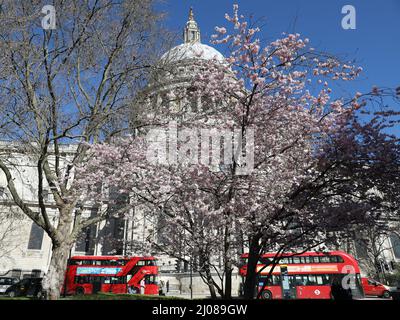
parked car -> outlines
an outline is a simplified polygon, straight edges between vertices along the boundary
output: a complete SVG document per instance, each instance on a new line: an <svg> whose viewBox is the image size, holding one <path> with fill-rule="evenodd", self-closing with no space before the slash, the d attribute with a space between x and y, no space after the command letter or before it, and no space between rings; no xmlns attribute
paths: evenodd
<svg viewBox="0 0 400 320"><path fill-rule="evenodd" d="M5 293L7 295L10 297L26 296L29 297L42 298L43 294L42 283L42 278L26 278L8 287Z"/></svg>
<svg viewBox="0 0 400 320"><path fill-rule="evenodd" d="M391 288L390 293L392 297L393 300L400 300L400 281L398 281L396 286Z"/></svg>
<svg viewBox="0 0 400 320"><path fill-rule="evenodd" d="M389 287L379 282L369 278L362 278L362 284L365 295L370 296L376 296L384 298L390 298L391 295Z"/></svg>
<svg viewBox="0 0 400 320"><path fill-rule="evenodd" d="M9 287L14 284L18 282L19 280L15 278L9 277L0 277L0 294L4 294Z"/></svg>

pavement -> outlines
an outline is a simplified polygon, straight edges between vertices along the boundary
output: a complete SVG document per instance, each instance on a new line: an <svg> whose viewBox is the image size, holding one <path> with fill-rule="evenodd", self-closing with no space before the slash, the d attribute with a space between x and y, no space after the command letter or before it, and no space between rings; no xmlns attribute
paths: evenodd
<svg viewBox="0 0 400 320"><path fill-rule="evenodd" d="M190 293L177 293L171 292L165 295L170 296L171 296L184 299L191 299L191 297ZM206 294L193 294L193 299L209 299L211 298L210 295ZM365 297L362 299L357 299L360 300L393 300L390 298L387 299L378 297L371 296L367 296L369 297Z"/></svg>

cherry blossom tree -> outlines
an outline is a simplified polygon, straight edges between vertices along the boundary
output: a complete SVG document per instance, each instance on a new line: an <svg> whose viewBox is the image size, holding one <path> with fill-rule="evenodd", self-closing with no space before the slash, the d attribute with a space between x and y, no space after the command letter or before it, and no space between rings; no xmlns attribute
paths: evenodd
<svg viewBox="0 0 400 320"><path fill-rule="evenodd" d="M197 130L214 128L215 132L239 132L238 137L242 148L234 147L226 137L222 149L225 157L217 157L197 139L190 140L191 150L187 149L188 143L177 136L178 157L173 156L177 161L157 163L149 160L147 152L154 142L151 137L137 136L92 146L91 161L78 172L84 190L91 190L85 185L100 182L108 186L117 186L124 192L131 194L134 203L149 206L157 214L165 214L169 230L177 230L178 238L171 237L170 250L181 240L186 244L189 254L207 252L220 254L223 261L224 286L221 295L228 299L231 295L231 276L240 244L244 243L249 252L244 292L245 298L253 298L256 285L258 260L265 251L301 251L335 240L334 232L345 226L363 221L366 210L343 211L346 202L327 192L334 184L335 161L329 161L329 146L341 139L355 113L363 108L369 97L381 96L386 92L376 89L365 95L358 93L347 99L333 97L333 82L354 80L362 70L327 53L319 52L309 47L309 40L301 38L299 34L288 34L264 46L259 39L260 28L251 26L235 5L232 17L227 14L226 19L232 28L217 27L212 43L227 46L231 53L224 64L199 59L195 63L198 71L191 81L192 95L206 97L210 103L193 117L189 114L180 118L177 129L195 132L191 137L198 135ZM159 109L150 115L171 120L170 110ZM205 151L207 161L201 163L199 154L192 150ZM341 157L353 156L350 149L342 148ZM325 190L328 201L321 202L320 190ZM212 279L205 277L212 291ZM94 192L84 195L90 198L97 196ZM212 264L210 255L207 266Z"/></svg>

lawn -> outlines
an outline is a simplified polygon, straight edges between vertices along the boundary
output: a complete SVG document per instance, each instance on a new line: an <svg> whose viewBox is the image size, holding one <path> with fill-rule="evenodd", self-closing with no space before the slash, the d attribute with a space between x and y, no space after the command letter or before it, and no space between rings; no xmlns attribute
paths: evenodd
<svg viewBox="0 0 400 320"><path fill-rule="evenodd" d="M60 298L61 302L63 300L184 300L181 298L170 296L149 295L131 294L123 294L101 293L97 294L89 295L78 295L68 296L64 298L62 297ZM36 300L36 299L25 297L19 297L11 298L7 296L0 296L0 300Z"/></svg>

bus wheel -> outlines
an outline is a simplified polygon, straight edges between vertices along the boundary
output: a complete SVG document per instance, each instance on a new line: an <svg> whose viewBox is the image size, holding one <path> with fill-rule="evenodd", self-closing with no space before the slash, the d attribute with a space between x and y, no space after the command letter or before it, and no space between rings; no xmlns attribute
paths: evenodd
<svg viewBox="0 0 400 320"><path fill-rule="evenodd" d="M389 298L390 296L390 292L388 291L384 291L383 296L382 294L382 298Z"/></svg>
<svg viewBox="0 0 400 320"><path fill-rule="evenodd" d="M75 294L78 295L83 295L84 293L84 288L82 287L78 287L77 289L76 287Z"/></svg>
<svg viewBox="0 0 400 320"><path fill-rule="evenodd" d="M272 299L272 293L268 290L266 290L262 292L261 297L263 299L268 300Z"/></svg>

